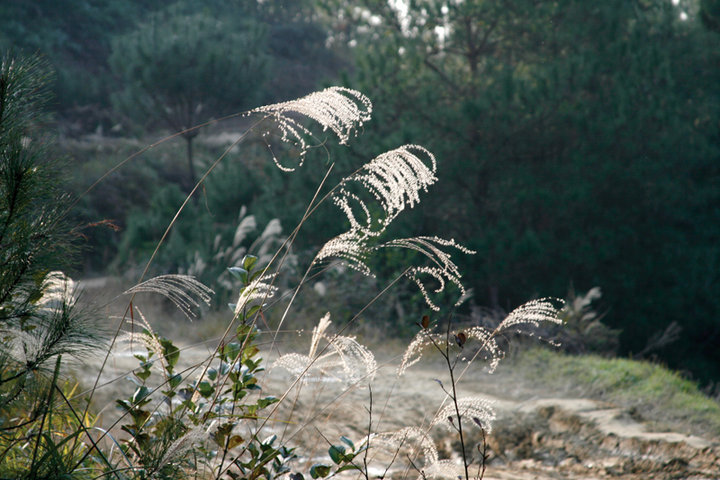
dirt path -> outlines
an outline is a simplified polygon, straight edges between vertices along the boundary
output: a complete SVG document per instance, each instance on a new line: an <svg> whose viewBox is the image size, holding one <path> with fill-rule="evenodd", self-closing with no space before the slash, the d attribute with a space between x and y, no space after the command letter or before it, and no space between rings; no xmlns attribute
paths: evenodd
<svg viewBox="0 0 720 480"><path fill-rule="evenodd" d="M489 456L485 480L613 479L639 480L702 479L720 479L720 439L699 437L676 432L651 432L643 422L621 407L591 399L558 397L558 393L522 383L510 372L501 370L498 374L488 375L481 371L469 371L458 384L460 396L482 396L491 401L497 416L492 433L488 438ZM307 464L322 460L327 451L328 441L336 443L343 434L359 444L366 437L369 418L369 388L365 385L348 389L339 383L318 382L304 385L299 394L293 390L276 418L281 421L267 432L284 436L287 442L307 454ZM372 420L374 432L387 432L410 426L427 427L445 397L440 382L448 383L446 373L438 365L425 361L411 368L405 376L398 378L395 372L396 361L388 361L379 371L372 385ZM111 421L118 414L112 407L114 399L131 393L134 385L125 379L138 362L125 347L111 355L100 380L102 387L98 392L98 405L108 405L103 414L103 423ZM435 426L429 431L440 457L459 460L457 434ZM293 381L283 370L270 368L262 382L265 394L281 395ZM417 478L418 473L400 466L404 461L397 459L386 473L381 454L371 472L376 476ZM184 348L180 367L199 363L208 356L209 346L197 345ZM77 370L86 385L93 383L101 358ZM475 445L481 442L479 430L467 432L467 444Z"/></svg>
<svg viewBox="0 0 720 480"><path fill-rule="evenodd" d="M590 399L557 397L557 393L522 384L510 373L487 374L481 372L469 373L459 384L460 396L482 396L492 402L497 416L489 440L489 459L486 480L605 479L720 479L720 439L704 438L676 432L651 432L644 423L633 418L630 411L614 405ZM406 377L398 379L390 366L384 368L373 383L373 431L388 431L414 425L426 428L445 396L437 380L443 381L446 372L426 362L410 369ZM354 389L337 399L339 387L328 384L320 387L308 385L298 399L295 413L310 408L319 413L312 427L303 426L297 436L301 445L327 444L323 439L313 438L314 427L322 430L327 439L338 439L341 434L361 441L367 433L369 396L367 387ZM460 449L456 434L435 426L430 432L441 458L456 458ZM477 430L466 435L470 444L480 444L481 438ZM271 372L270 384L282 383L280 372ZM403 469L391 469L392 476L402 476ZM412 471L406 474L415 479L418 473Z"/></svg>

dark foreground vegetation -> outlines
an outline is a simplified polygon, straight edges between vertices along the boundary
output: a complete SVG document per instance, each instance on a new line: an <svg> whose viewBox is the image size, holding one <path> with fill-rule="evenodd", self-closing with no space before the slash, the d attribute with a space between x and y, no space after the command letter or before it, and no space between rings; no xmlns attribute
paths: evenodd
<svg viewBox="0 0 720 480"><path fill-rule="evenodd" d="M706 383L720 379L720 94L720 8L716 0L679 0L512 2L417 0L403 14L377 1L170 1L4 2L0 5L0 46L25 54L42 53L55 72L55 110L61 143L50 155L65 158L65 168L73 172L71 187L78 195L111 165L134 152L139 144L242 109L299 96L325 84L339 82L365 92L374 102L373 120L363 126L363 142L342 150L327 145L336 166L330 177L339 179L382 151L407 142L420 142L437 156L440 181L418 209L392 226L399 237L422 231L442 232L479 253L457 260L473 293L471 305L507 310L532 297L603 289L595 304L604 324L620 332L619 344L611 337L597 349L656 358ZM105 180L102 186L79 200L72 222L85 227L84 275L118 272L143 263L198 174L221 150L202 140L216 129L186 132L178 143L152 150ZM311 198L317 185L316 168L328 158L321 147L307 154L306 166L289 177L268 164L268 147L259 134L246 149L207 180L202 198L188 206L154 265L157 272L191 271L199 259L210 265L200 272L210 284L226 265L212 265L216 236L231 245L243 205L259 225L245 240L248 247L275 216L288 229L302 214L305 204L291 199ZM367 315L366 321L388 322L407 333L421 313L415 290L400 286L380 319ZM329 212L310 221L295 248L299 256L343 229ZM408 260L398 253L375 261L379 278L391 278ZM244 121L236 119L213 128L243 131ZM354 282L337 302L353 302ZM457 314L471 316L468 306Z"/></svg>

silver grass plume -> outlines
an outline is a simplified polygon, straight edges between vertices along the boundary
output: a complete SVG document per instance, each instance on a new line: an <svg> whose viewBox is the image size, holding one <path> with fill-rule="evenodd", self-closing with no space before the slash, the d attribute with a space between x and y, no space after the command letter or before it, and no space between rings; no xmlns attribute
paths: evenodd
<svg viewBox="0 0 720 480"><path fill-rule="evenodd" d="M158 358L162 360L164 357L163 352L164 350L158 339L158 337L142 312L136 305L135 310L138 314L140 319L139 323L144 327L144 331L139 332L133 331L124 332L118 339L118 345L128 344L132 348L135 344L139 344L145 347L148 351L153 353Z"/></svg>
<svg viewBox="0 0 720 480"><path fill-rule="evenodd" d="M558 317L559 309L554 305L557 303L564 304L564 300L551 298L541 298L524 304L514 310L498 325L497 330L502 331L515 327L524 326L540 327L540 322L548 322L560 325L564 322Z"/></svg>
<svg viewBox="0 0 720 480"><path fill-rule="evenodd" d="M464 477L464 469L462 465L452 460L444 459L423 467L421 473L417 478L417 480L423 480L427 478L438 478L459 479Z"/></svg>
<svg viewBox="0 0 720 480"><path fill-rule="evenodd" d="M299 121L294 115L301 115L317 122L326 130L332 130L338 137L341 144L346 144L355 131L371 118L372 105L369 99L362 93L351 89L334 86L305 96L294 100L264 106L251 110L249 114L260 113L267 114L275 119L282 134L283 141L292 143L300 149L300 161L298 166L301 166L308 147L305 136L311 135L310 130ZM276 164L282 171L292 171L295 169L281 165L276 157L272 157Z"/></svg>
<svg viewBox="0 0 720 480"><path fill-rule="evenodd" d="M342 181L339 190L332 195L333 201L345 214L350 224L350 230L328 241L318 253L314 261L321 262L331 258L338 258L348 266L366 275L373 275L365 260L371 252L383 248L406 248L421 253L430 260L432 266L412 267L404 274L418 285L428 305L434 310L440 310L431 300L423 279L428 276L437 280L440 286L435 291L440 293L448 282L455 284L461 291L460 299L465 298L466 292L460 281L461 275L457 267L442 247L452 247L464 253L471 254L476 253L450 240L446 240L435 237L418 237L393 240L383 244L373 244L384 232L392 221L407 207L413 208L420 200L420 192L425 191L438 179L435 175L437 165L434 155L423 147L410 144L382 154ZM360 195L351 191L352 184L357 184L381 205L382 215L373 219L372 210Z"/></svg>
<svg viewBox="0 0 720 480"><path fill-rule="evenodd" d="M421 330L415 336L404 353L400 364L398 368L398 376L402 376L406 371L410 367L419 361L422 357L423 351L429 346L434 345L443 345L447 337L445 334L436 334ZM468 340L473 339L478 340L482 351L489 355L489 373L493 373L504 355L495 338L499 334L497 330L491 331L481 326L476 326L463 331Z"/></svg>
<svg viewBox="0 0 720 480"><path fill-rule="evenodd" d="M428 432L416 426L406 427L394 432L380 433L373 437L373 444L376 446L381 445L398 451L404 448L409 450L408 456L412 458L418 456L421 452L424 460L424 465L431 465L439 462L439 457L437 449L433 441Z"/></svg>
<svg viewBox="0 0 720 480"><path fill-rule="evenodd" d="M451 460L440 460L437 449L428 432L418 427L406 427L395 432L383 433L373 436L372 441L374 447L381 446L397 451L405 449L407 458L414 458L422 454L423 464L418 480L423 480L427 478L462 478L462 466Z"/></svg>
<svg viewBox="0 0 720 480"><path fill-rule="evenodd" d="M499 363L504 357L505 353L500 347L496 340L499 330L492 331L482 326L475 326L463 331L466 335L468 339L476 339L481 347L482 352L478 352L478 355L482 353L489 356L488 373L493 373L499 364Z"/></svg>
<svg viewBox="0 0 720 480"><path fill-rule="evenodd" d="M422 357L423 352L425 348L433 344L438 345L442 343L446 337L443 335L430 333L423 329L417 333L405 351L397 372L398 376L402 376L408 368L418 362Z"/></svg>
<svg viewBox="0 0 720 480"><path fill-rule="evenodd" d="M365 236L361 233L355 230L351 230L337 236L325 243L316 256L314 262L321 262L331 258L338 258L347 266L368 276L372 276L372 272L365 262L368 254L373 250L366 245Z"/></svg>
<svg viewBox="0 0 720 480"><path fill-rule="evenodd" d="M167 449L157 463L157 470L159 470L164 466L182 459L193 449L198 445L204 443L209 437L207 430L201 426L196 426L185 433L169 445Z"/></svg>
<svg viewBox="0 0 720 480"><path fill-rule="evenodd" d="M563 304L562 300L550 298L544 298L525 303L513 310L493 331L479 325L462 330L468 341L472 339L477 340L480 347L473 359L482 353L489 357L488 371L492 374L505 354L495 339L500 335L511 329L519 329L523 327L528 327L536 329L540 327L541 322L548 322L556 324L564 323L558 316L560 310L555 304ZM398 371L398 376L403 375L409 367L415 364L421 359L424 349L433 344L442 345L447 336L429 332L423 328L415 336L404 353ZM532 331L528 334L533 335Z"/></svg>
<svg viewBox="0 0 720 480"><path fill-rule="evenodd" d="M351 230L359 231L368 236L379 236L396 217L407 207L413 208L420 201L419 194L438 180L435 175L437 166L434 155L421 146L409 144L382 154L366 164L356 173L343 180L340 189L333 196L334 203L346 214L351 226ZM380 203L383 211L382 217L373 222L370 212L365 202L346 188L350 182L358 183ZM362 221L357 219L353 209L355 203L366 218Z"/></svg>
<svg viewBox="0 0 720 480"><path fill-rule="evenodd" d="M34 302L35 312L27 318L28 323L23 328L7 323L0 323L0 341L4 342L1 355L29 370L44 368L46 362L57 355L66 354L79 358L90 353L93 349L103 345L94 327L86 313L77 309L77 287L75 282L61 271L51 271L46 274L42 283L42 295Z"/></svg>
<svg viewBox="0 0 720 480"><path fill-rule="evenodd" d="M196 316L192 309L200 307L200 300L209 306L211 298L214 291L203 284L193 277L188 275L170 274L168 275L163 275L152 278L133 287L124 292L126 294L133 294L142 292L159 294L164 296L170 300L184 315L190 319Z"/></svg>
<svg viewBox="0 0 720 480"><path fill-rule="evenodd" d="M376 361L371 351L351 337L327 334L326 330L331 324L329 313L322 317L318 324L313 330L309 351L307 355L294 353L283 355L276 360L273 365L286 369L294 376L306 380L313 379L333 381L343 381L352 384L362 381L371 381L374 377L377 367ZM328 344L324 351L320 348L320 343L323 339Z"/></svg>
<svg viewBox="0 0 720 480"><path fill-rule="evenodd" d="M458 408L457 412L454 403L449 403L439 410L435 417L431 422L431 426L441 424L452 430L455 428L454 423L457 419L458 410L461 418L483 429L486 434L490 434L492 430L492 423L497 417L490 401L479 397L469 397L457 400Z"/></svg>
<svg viewBox="0 0 720 480"><path fill-rule="evenodd" d="M439 281L439 287L434 290L435 294L443 291L448 281L457 286L461 294L455 306L459 305L466 296L466 291L460 280L462 276L458 267L451 259L449 254L438 247L452 247L466 254L475 254L476 252L468 249L457 243L453 239L447 240L436 237L421 236L410 238L393 240L382 245L381 248L398 247L413 250L420 253L430 260L433 266L413 267L406 271L406 275L417 285L424 297L427 304L432 310L439 311L439 307L432 302L422 277L429 276Z"/></svg>
<svg viewBox="0 0 720 480"><path fill-rule="evenodd" d="M240 314L244 308L249 307L251 303L257 300L263 302L267 299L273 297L278 290L278 288L268 282L274 279L277 274L268 274L266 275L261 275L242 288L234 308L234 315L236 316Z"/></svg>
<svg viewBox="0 0 720 480"><path fill-rule="evenodd" d="M41 298L37 301L36 305L40 310L50 314L64 307L62 306L71 307L77 302L76 287L76 283L61 271L51 271L45 277L43 283L42 294Z"/></svg>

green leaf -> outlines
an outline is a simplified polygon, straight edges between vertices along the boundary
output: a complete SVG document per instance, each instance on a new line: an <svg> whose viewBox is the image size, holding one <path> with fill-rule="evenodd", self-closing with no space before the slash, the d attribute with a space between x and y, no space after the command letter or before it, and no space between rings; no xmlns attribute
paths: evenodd
<svg viewBox="0 0 720 480"><path fill-rule="evenodd" d="M258 257L251 255L246 255L243 259L242 264L244 268L248 272L252 270L256 263L257 263Z"/></svg>
<svg viewBox="0 0 720 480"><path fill-rule="evenodd" d="M227 445L227 448L230 449L234 448L244 442L244 440L241 436L237 435L234 435L230 437L230 438Z"/></svg>
<svg viewBox="0 0 720 480"><path fill-rule="evenodd" d="M247 318L249 318L256 314L261 308L263 306L259 305L254 305L248 310L245 316Z"/></svg>
<svg viewBox="0 0 720 480"><path fill-rule="evenodd" d="M231 275L237 279L242 281L243 283L247 283L248 275L248 271L245 269L238 267L232 267L228 268L228 270Z"/></svg>
<svg viewBox="0 0 720 480"><path fill-rule="evenodd" d="M182 381L182 377L180 374L176 374L174 375L167 380L169 384L172 389L176 388L181 382Z"/></svg>
<svg viewBox="0 0 720 480"><path fill-rule="evenodd" d="M329 466L322 464L314 464L310 469L310 474L313 479L322 478L328 476L331 470Z"/></svg>
<svg viewBox="0 0 720 480"><path fill-rule="evenodd" d="M265 408L270 405L278 402L279 401L276 397L272 396L270 396L259 399L257 404L259 409L261 409Z"/></svg>
<svg viewBox="0 0 720 480"><path fill-rule="evenodd" d="M201 381L203 382L200 382L197 390L205 399L213 394L215 390L210 383L206 381Z"/></svg>
<svg viewBox="0 0 720 480"><path fill-rule="evenodd" d="M144 386L141 386L135 391L131 399L132 403L136 405L140 404L149 394L150 392L148 388Z"/></svg>
<svg viewBox="0 0 720 480"><path fill-rule="evenodd" d="M231 360L234 361L237 357L241 350L241 345L234 342L230 343L222 347L221 353Z"/></svg>
<svg viewBox="0 0 720 480"><path fill-rule="evenodd" d="M225 444L226 438L231 432L235 424L231 422L227 422L218 427L216 431L213 435L213 438L216 444L224 448Z"/></svg>
<svg viewBox="0 0 720 480"><path fill-rule="evenodd" d="M347 437L345 436L341 436L341 441L347 445L354 451L355 449L354 443Z"/></svg>
<svg viewBox="0 0 720 480"><path fill-rule="evenodd" d="M334 445L329 448L328 452L333 462L338 465L344 461L345 455L345 447L341 445Z"/></svg>
<svg viewBox="0 0 720 480"><path fill-rule="evenodd" d="M343 471L352 470L360 470L360 468L356 465L352 464L348 464L339 468L336 472L337 473L339 473Z"/></svg>
<svg viewBox="0 0 720 480"><path fill-rule="evenodd" d="M171 341L167 339L161 338L159 341L161 345L163 350L163 354L169 366L170 371L176 365L180 355L180 351Z"/></svg>

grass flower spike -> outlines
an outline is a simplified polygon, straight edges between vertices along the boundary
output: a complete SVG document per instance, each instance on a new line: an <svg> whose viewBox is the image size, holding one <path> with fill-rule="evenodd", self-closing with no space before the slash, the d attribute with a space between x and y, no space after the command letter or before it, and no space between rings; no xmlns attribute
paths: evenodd
<svg viewBox="0 0 720 480"><path fill-rule="evenodd" d="M294 100L258 107L248 113L265 113L276 120L282 134L282 140L293 144L300 149L300 166L309 147L305 136L311 135L309 128L303 125L295 116L300 115L315 121L321 125L324 130L332 130L337 136L341 144L347 144L350 138L358 128L371 119L372 104L366 96L356 90L340 87L330 87L325 89ZM282 166L274 156L275 164L283 171L293 171L294 168Z"/></svg>
<svg viewBox="0 0 720 480"><path fill-rule="evenodd" d="M351 228L368 236L379 236L394 219L407 207L411 208L420 202L419 194L437 181L436 172L436 161L434 155L419 145L406 145L382 154L363 166L359 172L345 179L339 191L333 196L333 200L346 215L350 223ZM358 195L351 193L348 187L352 184L358 184L372 196L381 206L383 214L380 218L373 219L365 202ZM366 219L358 219L352 207L355 203Z"/></svg>
<svg viewBox="0 0 720 480"><path fill-rule="evenodd" d="M175 274L168 274L155 277L136 285L124 292L126 294L134 294L143 292L160 294L171 300L174 305L184 314L189 318L196 316L192 309L200 307L201 302L209 305L213 291L192 276Z"/></svg>
<svg viewBox="0 0 720 480"><path fill-rule="evenodd" d="M277 359L274 364L287 370L296 377L301 378L306 381L342 381L352 384L362 381L370 382L374 377L377 367L374 355L364 346L351 337L327 334L326 331L331 323L329 313L322 318L314 329L308 354L304 355L293 353L284 355ZM321 340L327 341L327 347L320 349Z"/></svg>

